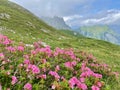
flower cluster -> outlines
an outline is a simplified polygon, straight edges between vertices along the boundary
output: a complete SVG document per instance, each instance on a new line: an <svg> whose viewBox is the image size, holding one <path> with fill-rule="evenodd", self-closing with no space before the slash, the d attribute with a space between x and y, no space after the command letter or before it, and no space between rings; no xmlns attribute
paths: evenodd
<svg viewBox="0 0 120 90"><path fill-rule="evenodd" d="M69 90L73 89L78 90L101 90L105 89L105 90L109 87L106 86L111 84L106 82L108 82L108 81L112 82L112 80L117 82L116 78L120 75L116 72L113 72L107 64L100 64L95 58L92 54L86 54L85 52L75 53L73 49L62 49L58 48L58 47L53 50L49 46L43 47L40 42L35 42L33 46L35 46L30 48L29 48L23 45L25 44L20 44L16 47L12 40L10 40L7 36L1 35L0 36L0 88L2 88L6 90L44 90L52 89L59 90Z"/></svg>

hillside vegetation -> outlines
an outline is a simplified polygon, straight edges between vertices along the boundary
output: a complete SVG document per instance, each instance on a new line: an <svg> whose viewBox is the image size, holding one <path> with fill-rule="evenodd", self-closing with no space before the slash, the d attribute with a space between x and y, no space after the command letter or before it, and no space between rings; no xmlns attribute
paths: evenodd
<svg viewBox="0 0 120 90"><path fill-rule="evenodd" d="M81 51L89 54L92 53L97 59L99 63L107 63L111 68L110 68L111 70L120 72L120 46L109 43L104 41L88 38L83 37L83 36L77 37L71 34L71 31L57 31L55 28L51 27L35 16L31 13L25 9L19 6L14 3L10 2L6 0L0 0L0 33L9 37L10 39L14 41L14 44L12 45L19 45L18 41L19 42L22 42L26 44L28 46L32 46L33 42L39 41L43 43L41 44L44 46L50 45L52 50L56 48L56 47L65 48L73 48L76 55L80 57L79 55ZM112 86L112 85L105 86L109 88ZM116 88L120 88L118 84ZM1 54L2 52L4 50L1 50ZM103 79L106 80L107 83L107 79ZM23 60L23 59L24 58L20 59ZM109 90L111 89L107 89Z"/></svg>

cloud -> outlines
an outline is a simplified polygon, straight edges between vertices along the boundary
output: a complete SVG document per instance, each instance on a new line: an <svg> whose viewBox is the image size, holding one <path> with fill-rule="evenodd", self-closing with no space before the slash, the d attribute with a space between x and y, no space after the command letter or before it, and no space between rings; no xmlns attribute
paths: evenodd
<svg viewBox="0 0 120 90"><path fill-rule="evenodd" d="M111 24L115 22L120 19L120 11L116 10L109 10L106 12L108 12L107 16L99 18L94 18L83 20L81 24L85 25L89 25L100 24Z"/></svg>
<svg viewBox="0 0 120 90"><path fill-rule="evenodd" d="M9 0L15 2L28 9L32 12L34 13L38 16L68 16L76 14L79 14L86 11L87 12L90 7L89 6L90 3L94 1L95 0ZM85 9L87 10L84 10Z"/></svg>
<svg viewBox="0 0 120 90"><path fill-rule="evenodd" d="M88 17L77 15L70 16L66 17L64 17L64 19L69 26L74 27L86 26L91 25L105 25L116 24L120 23L120 10L110 9L111 10L101 11L96 14L92 16Z"/></svg>
<svg viewBox="0 0 120 90"><path fill-rule="evenodd" d="M70 15L72 16L67 16L63 17L64 21L66 21L66 22L70 20L73 20L78 19L84 17L81 15Z"/></svg>

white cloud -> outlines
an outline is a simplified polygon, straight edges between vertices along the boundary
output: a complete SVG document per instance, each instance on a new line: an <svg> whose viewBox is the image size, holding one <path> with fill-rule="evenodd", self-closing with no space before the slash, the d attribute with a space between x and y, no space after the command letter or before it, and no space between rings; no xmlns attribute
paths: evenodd
<svg viewBox="0 0 120 90"><path fill-rule="evenodd" d="M108 25L113 24L118 24L119 21L120 23L120 10L116 10L112 9L113 10L108 10L105 12L98 12L98 14L90 17L84 17L79 15L75 15L66 17L64 17L64 19L69 26L74 27L78 27L88 25L106 25L104 24Z"/></svg>
<svg viewBox="0 0 120 90"><path fill-rule="evenodd" d="M67 16L63 17L64 21L66 21L66 22L70 20L79 19L83 17L82 15L73 15L71 16Z"/></svg>
<svg viewBox="0 0 120 90"><path fill-rule="evenodd" d="M85 25L89 25L100 24L110 24L115 22L116 21L120 19L120 12L116 12L118 13L111 13L104 17L99 18L95 18L87 19L82 21L81 24ZM109 12L110 12L110 11L109 10Z"/></svg>

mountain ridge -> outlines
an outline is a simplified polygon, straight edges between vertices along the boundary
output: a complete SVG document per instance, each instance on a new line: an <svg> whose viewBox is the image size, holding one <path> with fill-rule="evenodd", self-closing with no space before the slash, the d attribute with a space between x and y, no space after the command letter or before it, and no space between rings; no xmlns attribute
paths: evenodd
<svg viewBox="0 0 120 90"><path fill-rule="evenodd" d="M76 31L84 36L91 38L100 39L98 40L103 40L116 44L120 45L120 35L116 32L112 30L109 26L105 25L96 25L92 26L85 26L79 27L81 28L74 31Z"/></svg>
<svg viewBox="0 0 120 90"><path fill-rule="evenodd" d="M46 17L42 16L41 19L49 25L57 29L70 30L72 29L67 25L62 17L55 16L53 17Z"/></svg>

